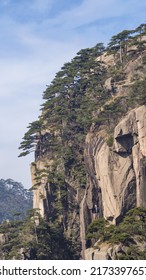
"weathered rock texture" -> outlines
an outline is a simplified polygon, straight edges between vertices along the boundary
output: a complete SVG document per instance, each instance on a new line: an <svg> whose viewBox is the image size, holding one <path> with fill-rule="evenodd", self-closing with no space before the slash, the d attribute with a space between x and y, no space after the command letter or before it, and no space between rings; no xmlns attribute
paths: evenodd
<svg viewBox="0 0 146 280"><path fill-rule="evenodd" d="M102 202L103 216L115 223L117 219L133 206L146 206L145 180L146 176L146 137L146 106L142 106L129 112L126 117L123 118L115 128L114 133L114 142L112 148L108 146L105 140L101 137L99 132L95 135L92 133L88 134L86 141L86 149L85 153L86 163L89 168L89 175L90 181L93 181L93 176L96 185L101 192Z"/></svg>
<svg viewBox="0 0 146 280"><path fill-rule="evenodd" d="M114 139L112 147L108 146L105 135L102 131L95 132L93 131L87 134L84 154L87 173L88 177L86 189L79 190L77 184L67 178L66 185L68 196L68 201L70 205L64 212L62 219L66 231L69 235L76 234L77 239L80 237L82 244L82 258L89 259L108 259L110 254L107 254L107 248L101 248L100 253L91 248L86 250L85 232L90 222L96 218L102 216L114 224L118 222L127 211L133 207L138 206L142 206L146 207L146 122L146 105L132 110L124 117L123 117L114 130ZM45 175L41 179L40 186L34 192L34 208L39 208L42 216L48 216L51 211L51 190L49 185L46 180ZM51 159L46 158L44 162L40 160L36 161L36 165L32 167L32 174L33 184L36 183L35 176L36 169L43 169L46 164L50 165Z"/></svg>
<svg viewBox="0 0 146 280"><path fill-rule="evenodd" d="M111 149L102 138L97 135L90 134L87 138L86 155L88 167L90 164L90 172L92 168L97 184L97 188L101 190L103 217L114 223L118 222L127 211L133 207L138 206L146 207L146 141L146 106L142 106L129 112L119 123L115 128L114 133L114 143ZM87 249L85 259L91 258L94 251ZM101 250L100 253L94 254L94 259L102 259ZM90 180L92 182L92 178L89 174ZM103 258L108 259L105 255ZM92 165L90 160L92 157ZM108 252L105 249L105 254Z"/></svg>
<svg viewBox="0 0 146 280"><path fill-rule="evenodd" d="M38 160L31 165L32 185L36 186L36 190L34 186L34 193L33 208L39 209L40 216L49 220L55 215L56 199L53 194L54 192L54 187L47 180L47 171L42 174L39 180L39 184L37 178L36 180L36 175L39 171L46 170L46 166L49 173L51 172L53 161L50 157L43 157L42 159ZM67 236L75 236L79 241L80 237L80 228L83 228L80 224L80 220L82 220L82 214L80 214L84 212L84 203L82 203L82 198L85 193L81 190L80 192L77 182L72 181L71 178L66 178L65 184L64 186L67 192L67 203L64 203L64 208L63 206L62 214L60 214L58 222L62 222L65 232ZM58 192L57 200L60 201L60 193ZM86 232L81 229L83 236ZM80 203L82 204L80 212L79 207ZM58 169L62 169L59 166Z"/></svg>
<svg viewBox="0 0 146 280"><path fill-rule="evenodd" d="M117 256L124 253L126 248L122 244L118 244L112 245L105 242L106 243L102 243L98 248L89 248L85 250L85 259L88 260L113 260L117 259ZM144 245L145 247L145 244Z"/></svg>

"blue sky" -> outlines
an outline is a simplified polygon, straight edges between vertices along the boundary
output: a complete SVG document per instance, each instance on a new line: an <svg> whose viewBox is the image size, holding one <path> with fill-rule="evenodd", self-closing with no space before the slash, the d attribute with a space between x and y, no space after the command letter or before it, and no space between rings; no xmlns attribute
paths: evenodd
<svg viewBox="0 0 146 280"><path fill-rule="evenodd" d="M31 187L31 182L29 166L33 159L33 155L23 158L18 158L19 151L18 148L24 134L29 123L37 119L40 112L40 105L43 103L42 98L42 94L46 87L51 81L56 73L64 63L70 61L80 49L94 46L100 42L107 43L112 36L125 29L131 29L135 28L142 23L146 22L146 0L30 0L0 0L0 126L1 130L0 143L0 178L11 178L17 181L22 182L25 187Z"/></svg>

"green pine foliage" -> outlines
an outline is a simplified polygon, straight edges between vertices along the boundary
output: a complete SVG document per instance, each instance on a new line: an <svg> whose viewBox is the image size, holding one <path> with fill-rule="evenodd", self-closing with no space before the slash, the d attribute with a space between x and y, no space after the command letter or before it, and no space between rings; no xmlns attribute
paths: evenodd
<svg viewBox="0 0 146 280"><path fill-rule="evenodd" d="M96 56L102 54L104 48L102 44L97 44L94 48L81 50L73 60L69 63L66 63L56 75L56 76L50 85L49 85L44 93L43 97L46 101L42 106L42 111L43 113L41 119L30 124L28 132L24 136L24 140L21 144L20 149L22 149L24 153L28 153L37 148L37 140L41 140L41 130L43 130L43 126L50 128L50 141L49 145L54 144L54 130L60 132L62 136L62 140L66 142L70 135L78 139L82 133L84 136L92 123L93 116L92 115L93 111L98 107L98 100L104 98L105 93L103 86L103 81L105 77L106 70L102 62L103 61L96 61ZM21 157L24 154L20 154Z"/></svg>
<svg viewBox="0 0 146 280"><path fill-rule="evenodd" d="M103 128L106 132L105 140L110 148L113 144L113 131L115 126L121 117L126 114L128 110L137 106L145 104L146 100L146 84L145 65L146 57L145 53L146 47L146 43L143 37L146 33L146 24L142 24L134 30L125 30L112 37L106 49L101 42L92 48L87 48L79 51L75 57L69 62L64 64L51 83L47 87L43 94L44 103L41 105L42 113L38 120L29 124L28 129L24 136L19 149L22 151L19 156L24 156L32 152L35 152L35 163L39 160L47 157L53 161L51 168L46 166L46 170L36 170L36 183L31 189L35 189L39 186L43 176L47 179L51 192L49 210L49 214L46 220L56 227L56 222L65 214L72 210L68 204L68 178L72 178L76 185L81 191L86 187L87 179L87 172L84 160L85 139L88 132L93 129L97 131ZM123 224L126 230L123 232L120 226L116 227L108 224L102 219L94 222L94 227L89 228L87 235L89 243L99 239L103 242L108 240L108 242L121 242L125 244L129 242L131 250L129 254L133 257L133 249L135 245L131 245L130 229ZM126 68L129 62L140 57L140 64L133 74L131 81L128 85L124 82L127 75ZM50 258L53 251L50 247L45 252L41 253L36 240L32 247L37 253L37 258ZM114 59L114 65L106 65L103 61L103 56L112 54ZM111 89L106 89L105 84L108 78L112 78L113 84ZM47 244L52 237L50 225L45 224L46 232L49 232ZM139 73L139 70L144 73L141 77ZM92 230L99 227L100 231ZM137 252L138 256L142 253ZM44 231L40 228L41 233ZM42 195L40 198L44 199Z"/></svg>
<svg viewBox="0 0 146 280"><path fill-rule="evenodd" d="M32 209L29 213L27 217L24 221L17 221L5 222L0 225L0 233L5 235L5 243L0 245L0 251L6 260L17 259L17 260L21 259L32 260L61 260L80 259L80 243L74 242L65 236L62 225L58 223L49 223L49 224L39 217L37 209ZM39 219L39 225L36 225L35 220L37 216Z"/></svg>
<svg viewBox="0 0 146 280"><path fill-rule="evenodd" d="M130 89L130 93L129 95L128 102L130 105L130 106L134 107L138 104L141 105L146 105L146 77L145 77L141 80L136 80L132 85Z"/></svg>
<svg viewBox="0 0 146 280"><path fill-rule="evenodd" d="M98 242L98 247L103 242L111 243L109 244L113 245L118 244L122 244L123 248L123 253L120 253L117 257L117 259L145 259L146 255L146 246L141 246L139 245L146 242L146 208L138 207L140 208L134 208L128 211L122 221L117 225L111 225L109 222L102 218L93 221L89 226L87 230L86 236L87 244L89 247L95 244L95 242Z"/></svg>
<svg viewBox="0 0 146 280"><path fill-rule="evenodd" d="M96 123L97 127L102 124L108 124L111 118L117 119L128 110L129 104L133 103L140 104L144 103L143 98L145 98L144 87L145 79L132 85L133 97L131 93L129 103L126 101L123 107L123 101L121 96L116 100L111 100L111 96L105 89L104 82L111 74L115 83L119 83L124 81L125 77L124 67L128 61L135 52L141 55L142 64L144 60L144 51L146 46L146 42L142 38L146 33L146 24L142 24L134 30L125 30L112 37L106 50L102 43L100 43L93 47L80 50L74 58L69 62L64 64L60 71L56 75L54 79L44 92L43 97L45 101L42 105L42 114L39 120L30 123L21 143L20 148L22 151L19 156L25 156L31 152L35 152L35 158L45 155L51 151L56 157L57 155L63 158L64 152L66 149L65 164L71 167L78 161L84 166L82 158L85 137L92 123ZM115 66L105 67L102 58L104 51L114 54L115 58ZM45 128L49 128L49 133L42 135ZM69 148L73 155L72 160L70 160ZM136 97L136 89L140 90ZM100 112L102 105L103 108L102 112ZM110 100L110 106L107 100ZM135 49L132 50L132 45ZM56 136L57 131L58 137ZM67 155L69 156L67 160Z"/></svg>

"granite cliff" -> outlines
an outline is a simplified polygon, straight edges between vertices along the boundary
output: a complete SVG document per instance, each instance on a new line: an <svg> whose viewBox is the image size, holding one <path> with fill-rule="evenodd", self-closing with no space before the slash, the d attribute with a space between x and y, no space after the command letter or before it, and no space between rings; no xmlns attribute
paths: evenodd
<svg viewBox="0 0 146 280"><path fill-rule="evenodd" d="M86 165L87 175L88 178L86 188L81 192L74 182L66 182L66 186L68 194L68 199L71 205L74 209L70 212L71 217L69 217L68 211L64 212L64 216L60 217L64 223L65 230L66 230L72 233L73 231L80 236L82 243L82 247L85 251L86 246L85 235L87 227L92 220L102 216L106 219L115 224L124 216L126 212L132 208L141 206L146 208L146 193L145 189L146 175L146 123L146 106L144 105L128 112L127 115L122 118L114 129L114 139L112 147L109 147L105 139L102 135L101 131L96 132L92 131L87 134L84 155ZM41 184L34 192L34 208L39 208L42 217L51 215L51 201L52 203L51 189L47 181L47 174L44 174L41 179ZM44 157L42 161L37 161L31 168L33 184L35 183L35 176L36 170L43 170L46 165L50 163L50 159ZM92 250L89 251L93 254Z"/></svg>
<svg viewBox="0 0 146 280"><path fill-rule="evenodd" d="M136 35L131 36L131 32L124 31L113 37L106 50L102 44L97 44L94 48L81 50L71 62L64 65L44 94L45 103L43 104L42 113L38 121L31 123L20 147L25 151L20 155L25 155L33 149L35 153L35 160L31 165L32 182L34 194L33 207L39 209L41 217L50 222L61 223L65 235L81 245L81 259L110 259L115 258L116 250L120 250L120 245L115 244L114 250L109 243L100 244L100 251L93 248L93 243L87 248L86 234L88 226L95 220L104 218L112 225L119 224L127 212L134 207L146 207L146 129L146 74L145 25L141 25L140 29L135 30Z"/></svg>
<svg viewBox="0 0 146 280"><path fill-rule="evenodd" d="M92 186L92 178L95 177L95 186L98 186L101 194L101 198L102 212L104 217L114 223L130 209L135 206L141 206L146 207L145 179L146 177L146 165L145 161L146 153L146 123L146 106L144 105L128 112L126 116L123 117L114 129L114 139L112 147L109 147L104 138L100 135L100 131L96 133L91 132L87 135L86 139L85 158L87 166L89 170L88 174L90 183ZM99 203L95 201L96 207ZM92 210L93 206L91 202L92 207L89 206ZM91 191L89 187L89 192Z"/></svg>

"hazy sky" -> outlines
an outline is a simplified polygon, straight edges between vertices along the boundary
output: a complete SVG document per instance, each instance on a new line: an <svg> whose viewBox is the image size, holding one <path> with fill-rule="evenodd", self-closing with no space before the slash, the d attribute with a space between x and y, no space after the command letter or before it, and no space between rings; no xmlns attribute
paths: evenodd
<svg viewBox="0 0 146 280"><path fill-rule="evenodd" d="M30 170L29 166L33 159L33 155L21 158L17 157L19 153L18 147L29 123L37 119L40 112L40 106L43 102L42 98L42 94L56 73L64 63L70 61L80 49L94 46L100 42L107 43L112 36L125 29L133 29L142 23L146 23L146 0L0 0L0 131L0 178L6 179L10 178L22 183L27 188L31 187Z"/></svg>

